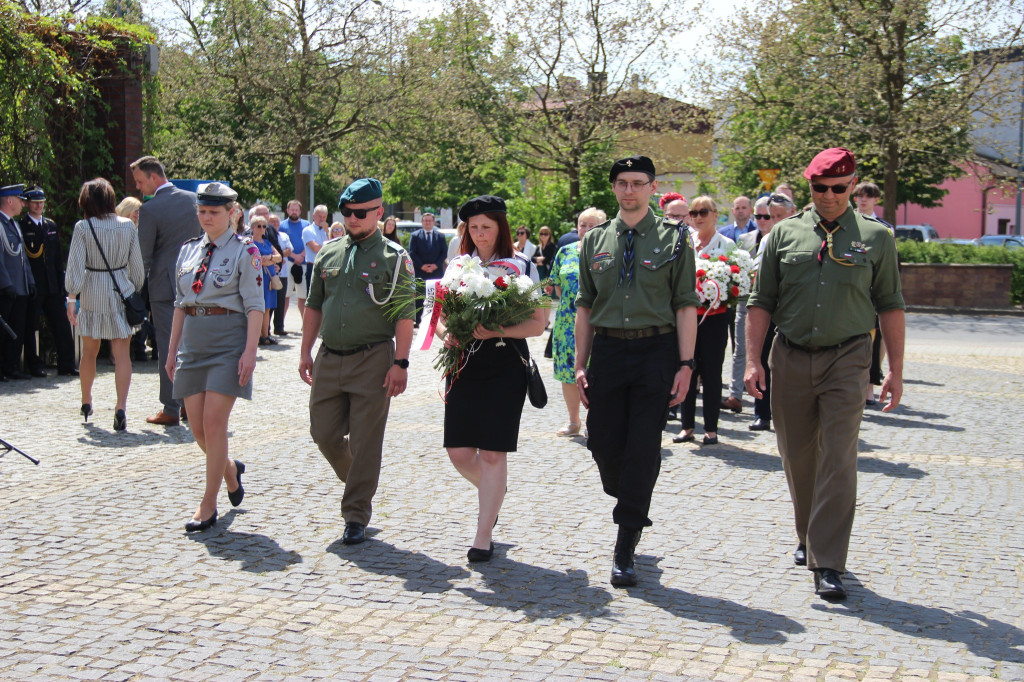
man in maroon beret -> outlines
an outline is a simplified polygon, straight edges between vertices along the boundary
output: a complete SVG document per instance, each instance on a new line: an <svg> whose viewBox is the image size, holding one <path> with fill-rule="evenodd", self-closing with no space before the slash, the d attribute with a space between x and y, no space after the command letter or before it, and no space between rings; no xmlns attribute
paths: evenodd
<svg viewBox="0 0 1024 682"><path fill-rule="evenodd" d="M794 507L798 545L793 561L814 571L815 593L826 599L846 599L847 593L843 580L856 503L858 433L864 407L863 392L871 362L871 336L876 312L890 352L889 371L882 384L880 401L890 398L883 411L895 410L901 398L905 323L895 244L883 223L852 210L849 196L857 180L854 156L847 148L831 148L816 155L803 174L810 182L813 208L777 223L767 238L754 288L748 301L746 390L759 399L765 386L760 351L770 320L778 327L768 360L773 383L770 399L778 443Z"/></svg>

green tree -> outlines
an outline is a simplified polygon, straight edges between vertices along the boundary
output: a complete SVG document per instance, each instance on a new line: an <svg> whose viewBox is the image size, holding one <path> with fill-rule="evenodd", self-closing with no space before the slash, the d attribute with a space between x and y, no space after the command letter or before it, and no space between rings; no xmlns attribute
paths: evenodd
<svg viewBox="0 0 1024 682"><path fill-rule="evenodd" d="M883 188L885 220L895 222L897 204L906 201L935 206L943 194L934 185L962 173L956 164L967 157L972 114L985 108L984 88L994 67L975 58L970 48L1021 43L1021 13L1013 11L1013 0L970 0L942 8L929 0L782 1L772 7L740 12L715 33L716 53L723 61L706 71L708 88L716 88L725 122L719 149L723 181L736 191L751 191L759 184L756 169L780 168L782 180L801 182L801 171L816 152L831 145L852 148L858 160L860 178L876 180Z"/></svg>

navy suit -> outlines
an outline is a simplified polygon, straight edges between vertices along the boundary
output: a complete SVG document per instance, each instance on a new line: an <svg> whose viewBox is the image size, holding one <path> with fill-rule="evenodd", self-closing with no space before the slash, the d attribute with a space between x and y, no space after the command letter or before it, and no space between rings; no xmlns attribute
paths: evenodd
<svg viewBox="0 0 1024 682"><path fill-rule="evenodd" d="M428 232L423 229L416 230L410 237L408 252L414 268L417 280L438 279L444 274L444 264L447 257L447 243L445 238L436 227ZM426 264L434 264L438 268L433 272L429 273L422 270L422 266ZM419 323L422 313L422 308L417 305L416 318L416 323Z"/></svg>
<svg viewBox="0 0 1024 682"><path fill-rule="evenodd" d="M0 375L20 372L21 358L25 340L25 323L30 295L35 290L35 283L28 261L19 227L13 219L0 212L0 227L4 232L4 240L0 246L0 315L16 334L16 338L12 339L5 333L0 332Z"/></svg>

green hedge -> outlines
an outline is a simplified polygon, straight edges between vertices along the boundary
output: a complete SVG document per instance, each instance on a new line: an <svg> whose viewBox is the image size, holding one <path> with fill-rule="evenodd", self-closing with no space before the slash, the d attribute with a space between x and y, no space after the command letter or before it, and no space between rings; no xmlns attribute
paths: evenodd
<svg viewBox="0 0 1024 682"><path fill-rule="evenodd" d="M1011 300L1014 305L1024 303L1024 249L1010 249L998 246L981 246L902 240L897 243L902 263L963 264L1012 264L1011 291Z"/></svg>

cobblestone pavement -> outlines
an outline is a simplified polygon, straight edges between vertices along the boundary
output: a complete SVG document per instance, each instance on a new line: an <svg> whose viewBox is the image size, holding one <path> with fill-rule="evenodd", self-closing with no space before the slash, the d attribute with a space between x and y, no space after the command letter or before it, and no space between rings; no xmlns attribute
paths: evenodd
<svg viewBox="0 0 1024 682"><path fill-rule="evenodd" d="M862 429L859 503L849 564L851 599L842 605L815 598L809 573L792 565L794 538L788 494L772 433L749 433L750 400L741 415L724 414L719 446L673 445L666 431L662 471L653 504L654 525L638 545L641 585L624 591L607 584L615 526L583 439L557 439L552 433L565 422L558 384L547 381L551 402L544 411L526 407L519 452L510 456L510 490L497 527L495 560L470 566L464 558L473 534L475 495L449 464L441 446L442 406L427 352L414 354L409 392L392 403L381 486L367 544L341 545L340 487L308 436L307 387L297 377L297 336L261 354L253 402L239 402L231 422L233 455L247 462L245 503L236 511L221 499L222 520L210 531L187 536L182 527L200 498L204 463L186 427L150 428L157 386L154 362L138 364L129 402L129 432L113 433L113 374L104 366L95 391L96 420L81 424L77 381L50 379L0 385L0 436L43 460L37 468L13 452L0 460L0 678L155 678L534 679L1024 679L1024 501L1021 399L1024 389L1024 318L944 337L942 316L910 316L904 405L891 416L869 409Z"/></svg>

